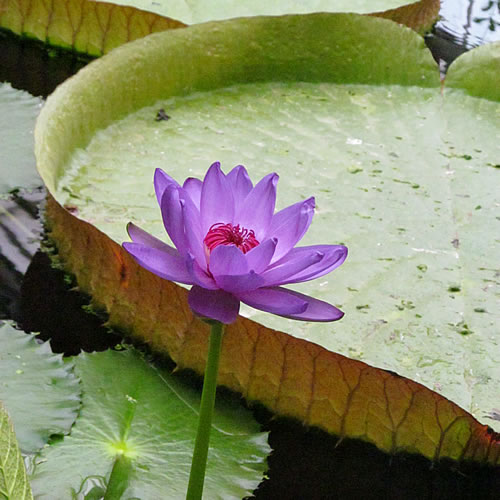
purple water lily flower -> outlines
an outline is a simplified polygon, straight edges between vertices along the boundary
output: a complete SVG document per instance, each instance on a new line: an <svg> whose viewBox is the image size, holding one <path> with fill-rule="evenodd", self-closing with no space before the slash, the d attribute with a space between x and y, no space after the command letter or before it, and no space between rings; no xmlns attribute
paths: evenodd
<svg viewBox="0 0 500 500"><path fill-rule="evenodd" d="M315 203L313 197L274 213L278 175L273 173L266 176L254 187L244 166L236 166L226 176L222 171L217 161L210 167L203 181L189 177L182 186L160 169L155 171L154 186L166 230L176 248L166 244L129 222L128 232L132 242L122 244L142 267L165 279L193 285L188 296L189 305L196 315L229 324L236 320L241 302L255 308L291 319L311 321L334 321L343 317L343 312L330 304L282 287L281 285L308 281L326 274L342 264L347 256L347 247L340 245L320 245L295 247L307 230L312 220Z"/></svg>

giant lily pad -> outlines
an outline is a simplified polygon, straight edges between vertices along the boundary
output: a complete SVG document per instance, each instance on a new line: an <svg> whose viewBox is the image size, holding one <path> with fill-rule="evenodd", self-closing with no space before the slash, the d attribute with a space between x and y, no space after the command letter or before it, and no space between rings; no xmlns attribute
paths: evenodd
<svg viewBox="0 0 500 500"><path fill-rule="evenodd" d="M183 27L181 22L131 7L87 0L66 0L62 2L47 2L43 0L32 0L28 2L21 0L0 0L0 28L6 29L19 35L40 40L45 43L95 56L99 56L122 44L154 32Z"/></svg>
<svg viewBox="0 0 500 500"><path fill-rule="evenodd" d="M182 498L187 487L192 452L198 418L199 396L195 390L182 384L170 374L149 364L134 349L120 352L107 351L102 353L83 354L75 358L76 372L81 380L83 390L82 409L69 437L46 448L42 454L32 479L33 490L38 499L70 498L72 493L88 493L94 487L94 494L106 492L106 498ZM208 498L240 498L251 493L261 480L269 450L266 433L261 433L250 412L237 404L222 404L219 399L220 407L216 409L212 432L205 490Z"/></svg>
<svg viewBox="0 0 500 500"><path fill-rule="evenodd" d="M176 19L188 24L192 24L210 21L227 19L245 16L266 15L299 14L318 12L346 12L367 13L398 8L410 2L403 0L319 0L304 2L293 0L282 0L271 2L263 0L220 0L208 3L203 1L185 2L179 0L159 3L151 0L113 0L116 4L132 6Z"/></svg>
<svg viewBox="0 0 500 500"><path fill-rule="evenodd" d="M49 99L36 128L36 152L39 170L51 194L47 209L52 235L67 266L99 305L108 308L111 323L130 329L133 334L167 353L181 366L203 371L207 341L206 327L192 317L186 302L185 290L143 271L119 246L125 237L124 224L130 219L161 237L163 232L151 188L152 170L159 166L181 178L202 173L212 160L222 160L226 168L244 162L255 179L273 169L282 174L280 204L316 193L318 210L307 242L346 243L350 249L349 261L332 276L299 289L342 306L348 315L335 325L301 324L255 313L258 323L243 318L228 329L223 350L220 382L282 414L293 416L339 435L363 438L390 452L418 452L430 458L472 459L497 464L500 458L499 436L473 418L471 413L486 423L497 398L500 379L493 327L498 318L495 237L483 233L496 222L495 163L498 102L466 97L462 89L440 93L438 71L420 36L391 22L354 15L317 15L245 19L204 25L152 36L121 48L90 65ZM469 145L456 123L457 115L461 122L474 123L476 146ZM172 119L159 123L153 118L162 106ZM405 379L383 368L417 380Z"/></svg>

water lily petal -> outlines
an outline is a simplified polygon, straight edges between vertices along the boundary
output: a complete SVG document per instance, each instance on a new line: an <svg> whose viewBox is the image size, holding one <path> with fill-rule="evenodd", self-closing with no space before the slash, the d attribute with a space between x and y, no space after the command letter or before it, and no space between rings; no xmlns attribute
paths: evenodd
<svg viewBox="0 0 500 500"><path fill-rule="evenodd" d="M201 194L203 183L200 179L191 177L187 178L183 185L183 188L190 197L194 204L199 210L200 206Z"/></svg>
<svg viewBox="0 0 500 500"><path fill-rule="evenodd" d="M188 270L192 279L193 283L207 289L211 290L215 290L220 289L211 275L204 268L200 266L192 255L189 255L186 264Z"/></svg>
<svg viewBox="0 0 500 500"><path fill-rule="evenodd" d="M234 199L231 187L220 167L220 163L216 161L209 169L204 179L201 193L200 206L200 210L203 234L206 234L212 225L216 223L232 223L234 216Z"/></svg>
<svg viewBox="0 0 500 500"><path fill-rule="evenodd" d="M282 288L282 289L288 293L289 298L294 297L304 301L307 303L307 307L303 313L281 314L283 316L290 319L307 321L324 322L336 321L342 318L344 314L340 309L328 303L294 291Z"/></svg>
<svg viewBox="0 0 500 500"><path fill-rule="evenodd" d="M238 165L229 172L226 177L231 186L234 195L235 205L235 211L237 212L239 208L243 203L247 195L249 194L253 187L253 185L244 166Z"/></svg>
<svg viewBox="0 0 500 500"><path fill-rule="evenodd" d="M266 236L274 214L276 199L276 188L279 177L275 172L264 177L252 190L247 196L235 216L235 223L247 229L254 230L257 240L262 241ZM275 236L274 234L269 236Z"/></svg>
<svg viewBox="0 0 500 500"><path fill-rule="evenodd" d="M187 284L193 284L193 281L187 268L185 259L180 254L175 255L169 252L154 248L138 243L132 243L126 242L122 244L126 251L131 254L140 265L158 276L164 279L175 281Z"/></svg>
<svg viewBox="0 0 500 500"><path fill-rule="evenodd" d="M303 273L323 260L325 254L317 250L313 250L309 252L301 252L290 255L293 252L290 252L282 259L263 273L262 276L265 280L266 286L274 286L289 283L295 276Z"/></svg>
<svg viewBox="0 0 500 500"><path fill-rule="evenodd" d="M167 252L173 255L178 255L178 251L174 248L155 237L149 233L140 228L131 222L129 222L127 226L127 231L131 240L135 243L141 244Z"/></svg>
<svg viewBox="0 0 500 500"><path fill-rule="evenodd" d="M188 303L193 312L199 316L219 321L226 324L230 324L236 320L238 315L240 303L238 299L233 295L222 290L208 290L195 285L191 289L188 295Z"/></svg>
<svg viewBox="0 0 500 500"><path fill-rule="evenodd" d="M314 196L308 199L294 204L278 212L273 216L268 233L268 237L277 237L278 243L272 262L276 262L289 252L300 240L304 235L311 223L314 212L315 203Z"/></svg>
<svg viewBox="0 0 500 500"><path fill-rule="evenodd" d="M256 289L264 284L264 279L253 270L249 270L246 258L242 251L233 245L220 245L214 249L210 255L210 271L219 288L231 293L236 293L245 292Z"/></svg>
<svg viewBox="0 0 500 500"><path fill-rule="evenodd" d="M181 255L185 256L187 253L188 245L184 229L184 215L182 207L184 202L180 200L180 196L179 192L180 188L170 184L165 190L160 204L163 221L166 230L175 246Z"/></svg>
<svg viewBox="0 0 500 500"><path fill-rule="evenodd" d="M233 245L219 245L211 252L209 266L210 271L216 280L218 276L231 276L246 275L249 271L247 261L243 252Z"/></svg>
<svg viewBox="0 0 500 500"><path fill-rule="evenodd" d="M268 266L274 254L277 244L277 238L272 238L264 241L249 251L245 255L247 262L248 268L255 271L256 273L260 273L264 271Z"/></svg>
<svg viewBox="0 0 500 500"><path fill-rule="evenodd" d="M172 186L181 187L177 181L167 174L161 169L157 168L154 174L154 186L157 199L158 203L161 204L161 200L164 193L167 187Z"/></svg>
<svg viewBox="0 0 500 500"><path fill-rule="evenodd" d="M219 275L214 278L218 286L222 289L230 293L237 295L240 293L245 293L256 289L264 285L264 279L252 270L248 273L243 275Z"/></svg>
<svg viewBox="0 0 500 500"><path fill-rule="evenodd" d="M267 287L244 293L238 294L239 299L246 304L257 309L279 315L283 315L300 314L304 313L307 308L308 302L289 293L289 290L278 287Z"/></svg>
<svg viewBox="0 0 500 500"><path fill-rule="evenodd" d="M179 194L179 199L181 204L183 217L185 241L190 253L194 256L196 260L201 267L205 267L207 263L205 248L203 241L204 236L201 227L200 213L188 193L182 188L178 190Z"/></svg>
<svg viewBox="0 0 500 500"><path fill-rule="evenodd" d="M316 264L314 264L293 276L289 277L286 283L297 283L312 280L324 275L330 272L341 265L346 259L348 252L347 246L339 245L317 245L313 246L293 248L282 260L282 261L291 257L312 252L321 252L325 256Z"/></svg>

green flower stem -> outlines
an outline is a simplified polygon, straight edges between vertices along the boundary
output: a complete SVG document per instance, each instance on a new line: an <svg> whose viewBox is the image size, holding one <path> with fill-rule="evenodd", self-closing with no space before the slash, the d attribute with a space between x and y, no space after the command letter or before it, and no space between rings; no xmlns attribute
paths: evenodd
<svg viewBox="0 0 500 500"><path fill-rule="evenodd" d="M212 420L217 384L217 378L222 340L225 325L216 321L211 322L211 328L208 353L203 386L199 415L199 421L187 493L186 500L201 500L202 496L205 474L209 443Z"/></svg>
<svg viewBox="0 0 500 500"><path fill-rule="evenodd" d="M115 459L109 480L103 500L110 500L122 498L122 496L128 485L132 469L132 460L123 454L118 454Z"/></svg>

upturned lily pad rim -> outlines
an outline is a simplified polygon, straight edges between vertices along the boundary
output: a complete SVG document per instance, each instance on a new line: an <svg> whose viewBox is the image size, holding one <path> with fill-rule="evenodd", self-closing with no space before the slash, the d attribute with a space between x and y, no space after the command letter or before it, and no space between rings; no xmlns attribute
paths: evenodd
<svg viewBox="0 0 500 500"><path fill-rule="evenodd" d="M392 84L432 87L440 86L438 69L422 38L410 29L388 20L355 14L320 14L244 18L201 24L182 29L157 33L124 45L88 65L58 88L48 99L37 121L35 132L35 152L38 170L49 192L53 193L69 157L74 150L85 146L96 131L132 112L170 96L258 81L303 81L383 85ZM393 63L387 67L388 50Z"/></svg>

